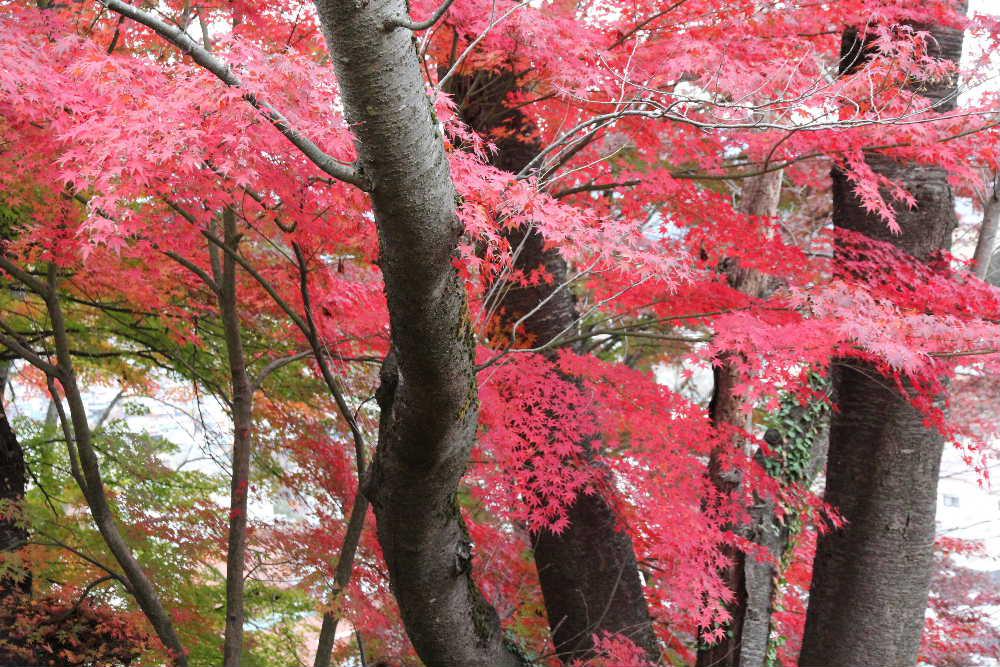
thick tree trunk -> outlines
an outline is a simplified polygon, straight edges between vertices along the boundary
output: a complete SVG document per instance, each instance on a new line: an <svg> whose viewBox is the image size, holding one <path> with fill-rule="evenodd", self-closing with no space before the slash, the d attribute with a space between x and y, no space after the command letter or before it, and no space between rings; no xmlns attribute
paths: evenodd
<svg viewBox="0 0 1000 667"><path fill-rule="evenodd" d="M818 545L800 663L801 667L913 667L917 659L931 574L938 473L943 440L938 432L925 426L924 419L888 379L881 377L872 366L855 362L834 364L833 379L834 398L839 407L832 418L825 499L839 510L847 522L845 528L822 535ZM901 234L892 234L883 220L866 212L845 175L837 170L833 175L834 225L891 243L923 261L949 246L956 220L952 193L944 169L913 164L901 164L882 156L868 156L872 169L904 185L917 201L915 208L896 210ZM958 62L962 44L961 31L932 26L936 55ZM956 90L954 82L924 91L948 110ZM847 35L843 54L857 52L857 39Z"/></svg>
<svg viewBox="0 0 1000 667"><path fill-rule="evenodd" d="M725 550L732 564L719 573L735 597L727 606L732 616L726 636L715 643L702 646L698 651L697 667L764 667L770 627L770 607L773 584L774 568L768 563L746 558L743 552L727 546ZM728 424L749 432L753 429L750 408L733 388L748 381L739 365L723 359L720 365L714 368L714 386L710 412L711 421L717 425ZM738 205L739 212L753 216L772 217L777 214L783 173L780 169L748 180L744 185ZM768 288L766 276L740 267L726 259L723 266L731 286L753 297L762 297ZM734 492L741 482L738 472L724 469L722 463L724 451L714 451L709 462L709 476L716 489L725 495ZM754 520L747 535L762 544L773 536L773 507L762 502L750 510ZM735 447L746 447L742 440L730 444ZM777 544L764 546L777 548Z"/></svg>
<svg viewBox="0 0 1000 667"><path fill-rule="evenodd" d="M455 497L476 434L478 406L474 361L475 344L464 287L453 264L462 227L456 215L456 196L439 129L428 97L411 33L405 29L386 29L386 21L407 16L405 0L317 0L317 8L334 63L346 114L357 140L359 164L368 182L381 243L380 261L390 317L392 350L382 369L378 401L381 408L379 442L364 488L377 518L378 536L406 630L419 656L428 666L503 667L524 662L502 637L497 614L471 579L472 546Z"/></svg>
<svg viewBox="0 0 1000 667"><path fill-rule="evenodd" d="M568 510L569 524L559 535L544 529L533 536L534 556L556 651L564 662L585 658L592 654L594 633L621 633L642 648L653 662L660 657L650 618L632 542L608 501L598 493L578 495ZM529 273L543 266L552 281L530 287L508 282L502 289L491 331L500 342L523 346L541 345L572 327L579 317L571 290L564 286L568 273L566 263L556 249L545 249L544 239L536 231L521 228L507 234L511 247L517 249L514 270ZM523 112L507 107L507 96L518 88L516 77L508 71L499 73L482 71L470 76L452 78L449 92L455 96L463 120L480 134L492 137L499 149L492 157L493 166L517 174L543 149L537 132ZM517 327L517 340L511 340L515 323L529 313L533 313ZM584 451L590 451L590 442L583 442Z"/></svg>
<svg viewBox="0 0 1000 667"><path fill-rule="evenodd" d="M840 407L832 419L826 498L848 521L847 527L822 535L818 546L800 663L802 667L841 665L845 667L912 667L916 662L927 599L932 559L937 479L943 440L940 435L926 428L920 415L870 367L836 366L833 375L835 399Z"/></svg>

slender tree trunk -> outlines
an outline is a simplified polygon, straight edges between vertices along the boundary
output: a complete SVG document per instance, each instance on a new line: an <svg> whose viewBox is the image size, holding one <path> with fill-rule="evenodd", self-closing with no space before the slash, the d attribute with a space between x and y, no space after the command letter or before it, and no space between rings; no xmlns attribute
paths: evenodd
<svg viewBox="0 0 1000 667"><path fill-rule="evenodd" d="M248 497L252 428L253 386L247 371L237 304L236 279L236 265L232 254L224 253L221 259L221 275L217 276L218 296L227 354L231 386L231 408L233 424L233 445L226 580L226 619L224 632L223 667L239 667L242 652L245 618L244 575L247 545ZM239 242L234 213L230 207L223 210L224 243L235 252Z"/></svg>
<svg viewBox="0 0 1000 667"><path fill-rule="evenodd" d="M983 214L981 227L974 255L974 263L973 270L975 275L980 278L986 280L992 266L991 259L994 255L998 230L1000 226L1000 175L995 175L988 187L987 194L983 202Z"/></svg>
<svg viewBox="0 0 1000 667"><path fill-rule="evenodd" d="M569 523L560 535L544 529L533 535L534 556L556 651L564 662L585 658L592 654L594 633L620 633L635 642L653 662L659 659L659 650L651 622L632 542L611 505L601 494L579 494L568 509ZM497 304L497 316L490 326L497 338L505 343L538 345L552 339L575 324L578 314L571 290L564 286L569 270L556 249L546 249L541 234L523 227L506 234L512 248L516 249L514 270L529 273L543 267L552 280L534 287L507 283L497 290L504 295ZM490 158L494 166L516 175L543 149L536 129L521 110L507 108L507 97L517 90L518 81L511 71L481 72L451 79L450 92L455 96L463 120L480 134L492 137L499 150ZM517 340L510 340L514 324L528 313L534 313L518 325ZM592 448L589 441L580 443L588 454Z"/></svg>
<svg viewBox="0 0 1000 667"><path fill-rule="evenodd" d="M300 294L302 299L304 318L293 317L308 341L325 383L341 414L351 431L355 448L355 465L360 486L365 479L367 468L367 449L364 435L354 413L346 401L342 384L331 370L327 351L324 346L314 321L308 278L309 269L305 255L299 245L292 244L298 266ZM340 618L338 606L340 598L350 581L368 510L369 502L360 487L355 495L344 538L336 560L334 579L329 601L332 608L323 613L314 663L314 667L329 667L331 660Z"/></svg>
<svg viewBox="0 0 1000 667"><path fill-rule="evenodd" d="M787 513L779 520L773 502L761 501L751 509L754 528L753 541L767 548L775 560L776 565L749 559L746 566L749 595L748 609L764 609L763 620L767 622L767 642L748 656L745 643L742 655L743 663L766 665L770 641L771 630L774 626L774 606L782 592L777 585L779 572L794 549L801 527L800 516ZM781 410L784 417L776 427L767 429L764 438L782 465L771 467L770 472L784 485L798 483L807 488L811 487L820 471L825 468L829 437L829 415L827 409L815 410L815 403L803 408L795 398L794 407L789 411ZM757 455L762 465L767 463L762 452L758 450ZM755 578L760 584L753 583Z"/></svg>
<svg viewBox="0 0 1000 667"><path fill-rule="evenodd" d="M891 380L881 377L873 366L852 361L834 364L833 395L839 407L832 418L825 498L846 518L847 526L819 537L800 663L801 667L913 667L917 660L931 574L938 474L943 443L941 434L925 425L924 417L910 405ZM901 234L892 234L883 220L866 212L844 173L833 172L834 225L889 242L923 261L949 246L956 221L953 198L946 172L941 168L898 163L884 156L870 155L867 161L876 172L904 185L917 201L915 208L896 210ZM918 26L932 31L935 55L958 62L964 37L960 31L939 26ZM955 81L925 90L943 112L954 107ZM850 31L845 37L842 55L861 52L859 40Z"/></svg>
<svg viewBox="0 0 1000 667"><path fill-rule="evenodd" d="M727 606L732 616L726 636L715 643L702 646L698 651L697 667L763 667L766 654L770 622L770 605L774 571L770 564L747 558L742 551L725 545L724 549L732 564L719 573L735 597ZM713 371L714 385L710 414L713 424L734 426L746 432L752 431L751 408L742 397L735 393L734 388L748 380L739 365L724 358ZM783 171L777 170L749 180L744 186L737 209L746 215L772 217L777 214ZM731 286L753 297L762 297L768 288L766 276L743 268L731 260L726 260L723 266ZM725 469L723 463L725 452L718 448L709 459L709 476L714 487L724 495L732 494L743 481L737 471ZM760 541L771 536L770 526L773 522L773 508L767 502L750 509L754 521L747 535ZM745 448L748 444L739 439L728 446Z"/></svg>
<svg viewBox="0 0 1000 667"><path fill-rule="evenodd" d="M734 667L739 664L742 643L743 623L748 596L744 566L745 560L743 553L732 546L722 545L722 551L731 564L719 572L721 580L733 594L733 600L726 606L731 615L725 637L713 643L703 640L697 654L696 667ZM724 361L718 366L713 367L713 393L709 408L710 419L714 425L732 424L748 430L750 426L749 419L742 402L732 389L743 381L743 375L734 364ZM723 496L733 494L742 482L741 471L725 468L723 462L725 452L720 448L711 453L708 466L708 474L713 486ZM727 447L744 447L744 442L738 441L727 443Z"/></svg>
<svg viewBox="0 0 1000 667"><path fill-rule="evenodd" d="M336 604L350 581L354 562L363 529L368 507L368 499L358 492L354 502L341 548L336 562L331 603ZM339 610L334 609L323 614L314 663L314 667L329 667L340 618Z"/></svg>
<svg viewBox="0 0 1000 667"><path fill-rule="evenodd" d="M369 184L381 245L380 261L389 311L392 347L382 369L378 401L381 408L379 442L364 488L376 515L379 540L406 630L419 656L428 666L503 667L524 662L503 637L497 614L472 580L472 545L455 497L476 435L478 402L474 363L475 343L464 286L453 263L462 228L456 214L456 197L441 136L425 86L411 33L407 30L386 28L386 21L407 16L405 0L372 0L366 4L347 0L317 0L320 21L333 59L346 114L357 140L359 164Z"/></svg>
<svg viewBox="0 0 1000 667"><path fill-rule="evenodd" d="M16 272L19 278L44 298L52 324L57 362L57 378L63 389L70 412L68 420L60 413L63 430L69 447L74 476L86 499L95 523L105 542L121 568L128 582L129 589L159 638L171 655L172 662L179 667L187 667L187 655L176 632L172 619L158 595L153 584L122 535L106 495L98 458L92 442L87 413L78 384L70 352L69 339L57 289L55 267L50 267L48 284L44 286L0 257L7 272ZM50 376L50 390L58 412L63 409Z"/></svg>

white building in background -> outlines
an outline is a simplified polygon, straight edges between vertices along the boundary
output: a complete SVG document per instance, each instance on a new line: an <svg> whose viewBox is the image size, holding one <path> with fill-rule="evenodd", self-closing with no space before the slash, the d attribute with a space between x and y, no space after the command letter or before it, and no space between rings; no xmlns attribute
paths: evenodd
<svg viewBox="0 0 1000 667"><path fill-rule="evenodd" d="M955 559L959 564L974 569L991 573L994 585L1000 588L1000 479L995 484L984 478L962 459L962 454L957 448L947 445L943 456L938 491L937 514L937 533L939 537L950 537L981 542L984 547L983 555ZM990 475L1000 474L1000 460L994 459L989 466ZM1000 609L993 609L991 614L995 625L1000 627ZM980 663L992 667L1000 667L1000 662Z"/></svg>
<svg viewBox="0 0 1000 667"><path fill-rule="evenodd" d="M937 535L981 542L984 546L984 555L955 559L963 566L991 573L994 586L1000 587L1000 479L993 485L963 460L961 451L947 443L942 460L937 499ZM993 459L988 469L991 475L1000 474L1000 459ZM1000 667L1000 662L981 659L974 664L984 667ZM1000 627L1000 609L995 608L990 611L994 626Z"/></svg>
<svg viewBox="0 0 1000 667"><path fill-rule="evenodd" d="M968 564L974 568L1000 572L1000 484L983 479L962 459L961 452L954 447L946 445L942 463L938 494L937 517L938 535L984 542L988 556L978 559L972 559ZM991 473L1000 475L1000 462L994 462L991 466Z"/></svg>

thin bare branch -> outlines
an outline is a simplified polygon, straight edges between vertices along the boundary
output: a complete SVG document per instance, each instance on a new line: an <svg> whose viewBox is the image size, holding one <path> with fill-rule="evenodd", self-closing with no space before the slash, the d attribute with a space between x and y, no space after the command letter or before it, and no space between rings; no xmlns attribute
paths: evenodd
<svg viewBox="0 0 1000 667"><path fill-rule="evenodd" d="M292 355L278 358L273 360L269 363L257 374L252 383L254 390L259 389L268 376L281 368L304 358L312 354L312 350L305 350Z"/></svg>
<svg viewBox="0 0 1000 667"><path fill-rule="evenodd" d="M231 66L217 57L182 31L149 13L120 0L97 0L104 6L149 28L190 56L198 64L213 74L229 87L245 90L242 80L234 73ZM307 158L329 176L367 191L371 186L362 173L353 165L338 160L325 152L311 140L300 133L280 111L252 92L244 92L243 98L260 113Z"/></svg>

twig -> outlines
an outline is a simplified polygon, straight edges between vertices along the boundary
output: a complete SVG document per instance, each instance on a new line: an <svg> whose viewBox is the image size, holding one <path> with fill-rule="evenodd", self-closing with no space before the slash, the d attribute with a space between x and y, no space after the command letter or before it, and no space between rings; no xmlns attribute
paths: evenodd
<svg viewBox="0 0 1000 667"><path fill-rule="evenodd" d="M149 28L190 56L198 64L213 74L229 87L245 90L242 80L233 72L232 67L215 56L207 49L196 42L183 31L144 11L120 0L97 0L104 6ZM270 123L311 161L324 172L336 179L356 186L366 191L370 189L369 181L356 166L336 159L325 152L291 125L290 121L278 110L252 92L244 92L243 99L260 112Z"/></svg>

